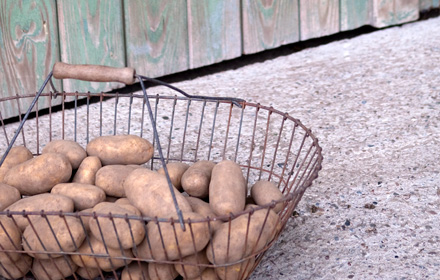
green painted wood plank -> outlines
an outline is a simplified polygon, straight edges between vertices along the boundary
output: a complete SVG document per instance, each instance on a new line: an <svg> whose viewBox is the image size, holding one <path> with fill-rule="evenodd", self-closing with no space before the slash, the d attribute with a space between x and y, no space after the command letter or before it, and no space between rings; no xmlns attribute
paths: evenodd
<svg viewBox="0 0 440 280"><path fill-rule="evenodd" d="M79 1L58 1L58 17L60 36L61 61L74 64L93 64L120 67L125 66L125 57L122 12L122 4L121 0L81 0ZM94 92L107 91L125 85L118 83L93 83L67 79L63 81L64 90L68 92L72 92L76 91L83 92L89 91Z"/></svg>
<svg viewBox="0 0 440 280"><path fill-rule="evenodd" d="M188 69L188 42L187 19L187 10L186 1L176 0L166 0L162 1L152 0L124 0L126 49L127 55L127 65L136 69L137 73L153 77L162 76L167 74L174 73Z"/></svg>
<svg viewBox="0 0 440 280"><path fill-rule="evenodd" d="M400 24L407 22L413 21L418 19L419 15L419 0L373 0L373 16L372 25L376 27L383 27Z"/></svg>
<svg viewBox="0 0 440 280"><path fill-rule="evenodd" d="M300 39L303 40L325 36L339 32L339 0L300 0Z"/></svg>
<svg viewBox="0 0 440 280"><path fill-rule="evenodd" d="M370 24L371 16L372 0L340 0L340 31L352 30L361 27L361 26Z"/></svg>
<svg viewBox="0 0 440 280"><path fill-rule="evenodd" d="M195 68L240 56L242 48L241 43L240 5L240 0L212 0L208 1L188 0L188 33L189 55L189 68Z"/></svg>
<svg viewBox="0 0 440 280"><path fill-rule="evenodd" d="M54 63L59 60L58 35L55 0L36 0L30 1L2 0L0 6L0 97L7 97L11 96L32 94L37 91L51 70ZM18 115L18 106L17 102L1 102L0 107L3 119ZM30 105L31 99L21 102L20 107L22 114L26 111ZM42 98L38 102L39 109L47 107L48 99ZM60 91L62 85L56 81L56 85Z"/></svg>
<svg viewBox="0 0 440 280"><path fill-rule="evenodd" d="M242 0L242 18L243 24L242 28L243 32L243 54L255 53L267 49L274 48L286 44L298 41L299 37L298 4L298 0Z"/></svg>

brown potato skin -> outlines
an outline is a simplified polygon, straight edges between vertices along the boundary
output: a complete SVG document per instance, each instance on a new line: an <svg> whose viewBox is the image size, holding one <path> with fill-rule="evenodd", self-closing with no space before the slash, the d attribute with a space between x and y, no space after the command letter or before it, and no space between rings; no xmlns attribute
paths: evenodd
<svg viewBox="0 0 440 280"><path fill-rule="evenodd" d="M21 232L19 228L15 225L14 221L6 216L0 216L0 245L2 246L2 250L22 250L21 239ZM9 252L0 252L0 261L2 264L9 263L13 263L21 257L21 253Z"/></svg>
<svg viewBox="0 0 440 280"><path fill-rule="evenodd" d="M251 189L251 196L257 205L263 205L271 203L272 201L276 201L282 199L284 194L280 191L275 184L269 181L262 180L256 182ZM272 209L278 214L284 207L284 203L279 203Z"/></svg>
<svg viewBox="0 0 440 280"><path fill-rule="evenodd" d="M99 158L95 156L87 156L81 163L72 180L72 182L77 183L81 183L95 185L95 177L96 173L102 166L101 162Z"/></svg>
<svg viewBox="0 0 440 280"><path fill-rule="evenodd" d="M65 155L69 161L73 169L78 169L81 163L87 156L86 151L79 144L74 141L70 140L53 140L47 144L42 150L42 154L51 153L57 153Z"/></svg>
<svg viewBox="0 0 440 280"><path fill-rule="evenodd" d="M52 194L56 194L63 195L69 197L73 200L75 209L79 211L90 208L92 208L97 204L104 201L106 197L105 192L100 188L93 185L77 183L62 183L54 186L51 191Z"/></svg>
<svg viewBox="0 0 440 280"><path fill-rule="evenodd" d="M60 280L65 278L71 275L77 270L78 266L72 261L71 257L67 256L63 256L52 259L44 259L33 260L32 271L36 278L40 280Z"/></svg>
<svg viewBox="0 0 440 280"><path fill-rule="evenodd" d="M140 210L143 216L152 217L164 217L176 211L166 178L166 177L154 171L144 168L139 168L130 173L130 174L126 179L124 183L124 188L126 196L135 207ZM182 212L190 212L192 211L191 207L185 197L173 186L177 201L177 202Z"/></svg>
<svg viewBox="0 0 440 280"><path fill-rule="evenodd" d="M3 182L18 189L22 195L33 195L48 192L54 185L61 183L68 182L72 174L72 168L70 163L67 158L63 155L55 153L46 153L15 166L8 170Z"/></svg>
<svg viewBox="0 0 440 280"><path fill-rule="evenodd" d="M208 217L212 218L216 217L216 215L208 203L198 198L194 197L186 197L187 200L190 204L193 211L194 212L199 214L206 218ZM223 222L224 221L218 220L214 221L210 221L210 229L211 233L215 232Z"/></svg>
<svg viewBox="0 0 440 280"><path fill-rule="evenodd" d="M112 269L116 269L130 263L130 260L125 260L117 257L133 258L132 250L125 250L115 249L107 246L108 254L111 258L99 258L82 254L92 254L91 248L93 248L93 254L107 254L106 248L102 242L93 237L93 235L89 235L88 240L84 241L82 245L78 248L78 252L82 255L72 255L72 261L80 267L96 268L100 268L104 271L112 271Z"/></svg>
<svg viewBox="0 0 440 280"><path fill-rule="evenodd" d="M73 252L81 245L84 240L86 235L79 219L71 216L62 217L49 215L46 217L37 217L32 221L33 227L27 226L23 233L23 249L31 256L35 258L42 259L57 258L62 255L56 254L37 254L31 253L28 251L61 251L60 246L64 252ZM50 224L50 228L48 223L48 221Z"/></svg>
<svg viewBox="0 0 440 280"><path fill-rule="evenodd" d="M153 259L161 261L168 260L174 260L194 254L204 249L210 238L210 234L208 226L206 222L195 222L191 223L191 230L188 223L186 223L186 231L183 231L176 218L176 214L173 214L174 222L174 226L169 222L160 222L157 225L154 221L147 224L147 234L149 238L151 247L151 252ZM201 220L204 218L200 214L188 212L189 213L183 213L184 220L188 222L188 219L195 220ZM163 246L162 244L161 235L163 238ZM178 245L176 242L176 237L177 235ZM179 246L181 255L180 256L178 247ZM192 241L192 233L194 237ZM160 234L159 231L159 226L160 228Z"/></svg>
<svg viewBox="0 0 440 280"><path fill-rule="evenodd" d="M96 268L92 268L78 267L75 273L81 277L85 279L90 279L90 280L94 279L99 276L100 276L101 272L101 270Z"/></svg>
<svg viewBox="0 0 440 280"><path fill-rule="evenodd" d="M150 279L159 280L172 280L176 278L179 275L172 264L149 263L148 268Z"/></svg>
<svg viewBox="0 0 440 280"><path fill-rule="evenodd" d="M0 182L3 182L6 172L11 168L15 166L33 158L32 154L26 147L22 146L15 146L17 147L12 147L0 168Z"/></svg>
<svg viewBox="0 0 440 280"><path fill-rule="evenodd" d="M26 210L27 212L32 211L39 211L43 210L47 212L48 211L54 211L73 212L74 208L74 204L72 199L63 195L59 195L44 193L24 198L14 203L5 209L7 210L14 211L20 211ZM20 214L18 215L12 215L20 228L23 232L29 224L28 220ZM29 219L33 221L36 218L40 216L36 215L29 215Z"/></svg>
<svg viewBox="0 0 440 280"><path fill-rule="evenodd" d="M129 249L138 244L141 243L145 236L145 229L143 221L131 220L129 225L124 218L113 218L113 221L107 217L90 218L89 223L90 231L95 238L107 244L107 246L119 250L121 245L123 249ZM113 213L111 214L126 215L124 214L133 215L137 213L130 209L114 203L103 202L96 205L93 209L94 212L104 214ZM116 227L117 235L116 234L114 227ZM118 236L120 241L120 245L118 241ZM98 221L100 223L98 228ZM129 232L131 227L131 233ZM99 226L102 230L100 231ZM101 235L102 231L103 238Z"/></svg>
<svg viewBox="0 0 440 280"><path fill-rule="evenodd" d="M279 220L278 215L272 210L267 214L268 209L261 209L249 214L247 213L240 216L227 223L222 224L219 229L215 232L213 237L206 250L209 261L214 264L222 265L225 264L238 261L245 257L262 249L272 238ZM229 241L229 252L227 251ZM250 220L248 224L250 214L251 216ZM215 263L214 262L214 254L215 256ZM269 217L266 219L266 215Z"/></svg>
<svg viewBox="0 0 440 280"><path fill-rule="evenodd" d="M244 210L246 199L246 182L239 165L232 161L224 160L215 165L212 171L211 179L209 187L209 203L214 212L218 215L228 215L231 213L236 213Z"/></svg>
<svg viewBox="0 0 440 280"><path fill-rule="evenodd" d="M112 136L101 136L94 139L87 144L86 151L89 156L97 156L101 161L103 165L116 165L143 164L147 162L152 158L154 150L152 144L147 140L135 135L114 135Z"/></svg>
<svg viewBox="0 0 440 280"><path fill-rule="evenodd" d="M227 279L228 280L234 280L245 279L249 276L252 271L253 267L255 263L255 258L250 258L249 260L233 265L229 266L217 267L214 269L219 279L223 280Z"/></svg>
<svg viewBox="0 0 440 280"><path fill-rule="evenodd" d="M186 279L187 278L195 278L201 275L201 274L206 268L206 266L197 266L197 264L209 264L209 261L206 256L206 252L207 251L203 250L193 255L192 255L182 258L182 262L184 263L188 263L188 265L176 264L174 264L176 270L179 274L180 275Z"/></svg>
<svg viewBox="0 0 440 280"><path fill-rule="evenodd" d="M220 279L217 275L214 269L209 267L205 269L199 277L192 278L188 278L188 280L220 280Z"/></svg>
<svg viewBox="0 0 440 280"><path fill-rule="evenodd" d="M190 166L188 164L180 162L171 162L166 165L172 184L180 191L182 191L182 185L181 180L183 175ZM163 167L158 170L158 173L165 176L165 172Z"/></svg>
<svg viewBox="0 0 440 280"><path fill-rule="evenodd" d="M209 186L211 178L212 170L215 165L212 161L202 160L191 165L188 169L183 175L181 180L182 186L185 192L192 196L200 198L204 198L208 197L209 193Z"/></svg>
<svg viewBox="0 0 440 280"><path fill-rule="evenodd" d="M2 211L9 206L20 199L21 199L21 195L19 191L15 188L6 184L0 183L0 211Z"/></svg>
<svg viewBox="0 0 440 280"><path fill-rule="evenodd" d="M32 258L26 254L22 254L20 258L14 263L13 264L9 263L2 263L3 267L1 265L0 268L0 276L1 276L7 279L16 279L20 278L24 276L28 273L32 266Z"/></svg>
<svg viewBox="0 0 440 280"><path fill-rule="evenodd" d="M148 268L149 264L146 262L139 262L135 261L123 269L121 276L121 280L150 280Z"/></svg>
<svg viewBox="0 0 440 280"><path fill-rule="evenodd" d="M95 179L95 185L103 189L106 195L116 197L126 197L123 185L126 179L131 172L140 167L138 166L114 165L108 165L99 169L96 174Z"/></svg>

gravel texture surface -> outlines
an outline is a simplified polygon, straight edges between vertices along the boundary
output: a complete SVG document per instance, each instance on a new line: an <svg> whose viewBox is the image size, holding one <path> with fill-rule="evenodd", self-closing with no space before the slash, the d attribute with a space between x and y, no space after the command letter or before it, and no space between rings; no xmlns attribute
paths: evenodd
<svg viewBox="0 0 440 280"><path fill-rule="evenodd" d="M319 177L306 192L297 209L297 217L290 220L278 241L267 253L264 259L252 275L252 279L440 279L439 217L440 213L440 146L440 17L427 20L386 29L305 49L271 59L177 83L175 85L190 93L214 96L232 96L271 106L298 118L315 133L323 149L324 161ZM47 129L41 117L41 130ZM80 119L79 126L83 126L86 120Z"/></svg>

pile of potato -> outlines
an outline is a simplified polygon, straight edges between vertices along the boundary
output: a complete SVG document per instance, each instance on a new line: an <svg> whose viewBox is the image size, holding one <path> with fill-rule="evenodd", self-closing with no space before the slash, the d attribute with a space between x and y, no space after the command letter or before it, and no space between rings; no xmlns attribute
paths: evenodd
<svg viewBox="0 0 440 280"><path fill-rule="evenodd" d="M257 209L237 217L230 215L260 205L266 205L283 197L279 189L270 181L258 181L251 189L251 196L247 198L247 185L240 166L232 161L225 160L218 163L202 160L190 165L179 162L168 163L166 167L170 176L178 204L187 223L185 232L180 226L164 169L153 171L142 165L153 157L153 146L145 139L131 135L101 136L89 142L85 149L75 142L66 140L58 140L48 143L39 156L34 157L28 149L22 146L12 148L0 169L0 211L61 211L67 215L0 215L0 276L10 279L24 277L30 270L37 279L60 279L75 274L87 279L91 279L122 267L121 279L174 279L180 275L185 279L241 279L249 275L255 263L254 255L271 241L281 225L278 213L285 206L281 202L271 209ZM167 218L168 222L146 221L140 217L150 217ZM129 262L133 258L154 260L158 262ZM210 264L221 265L240 262L233 265L211 268ZM116 216L112 218L100 216L110 213ZM203 220L207 217L212 218L209 223ZM17 253L12 250L21 250L26 253Z"/></svg>

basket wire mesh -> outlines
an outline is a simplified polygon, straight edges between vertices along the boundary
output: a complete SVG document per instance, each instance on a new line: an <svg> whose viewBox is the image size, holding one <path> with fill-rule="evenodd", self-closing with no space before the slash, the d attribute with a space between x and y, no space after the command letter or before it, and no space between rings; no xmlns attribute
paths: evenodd
<svg viewBox="0 0 440 280"><path fill-rule="evenodd" d="M248 190L256 181L267 180L275 183L285 196L280 200L228 215L192 220L182 214L175 199L177 218L150 217L89 212L37 211L15 211L3 210L0 214L0 274L6 278L13 279L27 275L32 278L46 279L121 278L121 270L136 266L141 270L144 263L149 262L151 270L160 273L159 265L181 265L184 279L188 278L184 268L196 267L201 272L206 268L215 268L220 279L246 279L260 262L264 254L276 241L305 191L318 175L322 161L321 149L315 136L299 120L273 108L239 99L196 96L190 96L175 87L137 74L143 93L90 93L42 92L53 76L51 72L38 93L34 94L0 99L0 109L17 104L21 115L20 103L32 100L27 112L19 117L19 123L10 123L0 115L1 134L0 148L3 152L0 167L12 146L24 145L35 155L40 155L43 147L52 140L61 139L72 140L85 147L90 140L102 135L134 134L149 140L154 146L154 157L144 166L154 171L164 166L169 185L172 186L165 164L172 162L194 163L200 160L222 161L231 159L241 166ZM243 237L244 251L238 260L216 263L215 256L219 254L211 247L214 263L205 263L198 257L190 262L184 260L179 244L182 234L188 234L196 251L194 227L200 224L207 225L211 232L214 223L220 221L228 226L228 237L225 245L228 259L233 245L231 238L233 221L242 216L248 223ZM40 245L34 250L20 231L21 245L8 230L10 222L19 227L23 223L32 229ZM48 217L57 217L63 222L74 246L73 250L66 251ZM185 95L148 95L144 81L166 86ZM271 210L279 203L283 204L269 240L262 242L263 231L267 225ZM129 251L122 247L117 226L123 220L133 240L133 247ZM95 247L88 228L88 219L96 220L103 241L100 248ZM85 237L78 245L69 226L68 219L78 219ZM142 223L146 233L142 246L135 244L133 237L133 223ZM146 257L142 250L151 250L152 242L162 243L164 258ZM164 231L170 232L177 247L177 256L169 259ZM263 223L258 232L252 232L251 218L262 210L265 214ZM85 267L85 258L91 258L99 269L98 271L84 269L81 274L76 268ZM39 236L36 221L43 220L49 229L48 236ZM115 236L121 247L109 248L104 239ZM99 223L111 223L115 232L105 232ZM48 109L39 110L43 104L48 105ZM149 236L148 231L158 233L154 236ZM233 275L227 269L239 271ZM143 279L150 279L143 271ZM80 259L75 264L71 259ZM214 238L211 233L209 243ZM33 255L33 260L26 256ZM257 239L249 243L253 237ZM29 248L25 252L23 246Z"/></svg>

